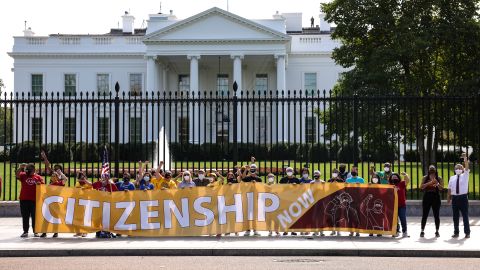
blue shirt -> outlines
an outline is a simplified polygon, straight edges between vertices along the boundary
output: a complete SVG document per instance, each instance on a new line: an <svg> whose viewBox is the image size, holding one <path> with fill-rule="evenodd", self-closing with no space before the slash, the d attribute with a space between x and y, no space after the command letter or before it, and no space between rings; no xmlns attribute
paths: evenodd
<svg viewBox="0 0 480 270"><path fill-rule="evenodd" d="M311 183L312 181L312 179L304 179L303 177L299 179L300 181L300 183Z"/></svg>
<svg viewBox="0 0 480 270"><path fill-rule="evenodd" d="M150 183L148 184L141 183L139 186L139 190L152 190L154 189L154 185Z"/></svg>
<svg viewBox="0 0 480 270"><path fill-rule="evenodd" d="M196 186L194 182L192 181L183 181L178 184L178 188L193 187L195 187Z"/></svg>
<svg viewBox="0 0 480 270"><path fill-rule="evenodd" d="M119 191L131 190L135 190L135 187L133 183L129 182L125 183L124 181L119 182L117 183L117 187Z"/></svg>
<svg viewBox="0 0 480 270"><path fill-rule="evenodd" d="M351 177L346 180L346 183L363 183L365 182L363 178L356 176L358 177Z"/></svg>

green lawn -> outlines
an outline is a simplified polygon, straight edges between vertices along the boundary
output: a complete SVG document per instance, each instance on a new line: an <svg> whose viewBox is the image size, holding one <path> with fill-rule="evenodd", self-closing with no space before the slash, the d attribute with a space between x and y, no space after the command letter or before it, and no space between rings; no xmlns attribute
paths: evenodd
<svg viewBox="0 0 480 270"><path fill-rule="evenodd" d="M0 175L3 179L2 191L0 196L0 200L16 200L20 191L20 186L14 177L14 171L17 165L12 164L8 163L0 163ZM419 163L405 162L395 163L394 171L406 171L411 177L412 181L408 191L408 198L415 199L421 198L422 194L419 188L422 175ZM215 168L224 172L233 167L233 162L220 161L208 162L193 162L174 162L169 167L178 169L176 170L205 168L206 169ZM304 163L291 161L257 161L256 163L262 172L280 169L290 166L299 170L303 167ZM479 173L480 167L476 164L471 168L470 185L470 199L480 199L480 177ZM332 168L338 167L337 163L334 162L330 163L319 163L309 164L310 172L312 174L314 170L320 170L322 174L322 179L326 179L330 178ZM94 168L95 173L99 171L101 167L101 162L95 163L66 163L62 164L65 169L75 170L90 168ZM453 174L453 163L440 163L438 166L439 175L443 177L446 187L449 176ZM382 165L379 163L376 164L364 162L359 164L360 176L366 179L368 178L368 168L374 164L377 170L381 170ZM136 169L137 163L131 162L129 163L120 163L120 168L129 168L132 170ZM74 185L75 181L73 174L69 178L69 185ZM239 165L246 165L251 162L239 162ZM36 166L37 168L41 165L37 162ZM262 173L262 179L267 178ZM111 170L113 171L113 164Z"/></svg>

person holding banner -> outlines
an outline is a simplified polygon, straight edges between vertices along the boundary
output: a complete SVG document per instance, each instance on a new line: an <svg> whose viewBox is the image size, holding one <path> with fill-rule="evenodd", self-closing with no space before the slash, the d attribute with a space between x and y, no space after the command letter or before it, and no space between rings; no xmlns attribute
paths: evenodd
<svg viewBox="0 0 480 270"><path fill-rule="evenodd" d="M16 178L21 182L20 201L20 208L22 217L23 231L20 237L24 238L28 237L29 225L29 220L31 217L32 223L32 230L34 233L34 237L40 237L35 231L35 221L36 187L37 185L44 184L43 178L35 172L35 166L32 164L24 165L26 164L21 164L16 174Z"/></svg>
<svg viewBox="0 0 480 270"><path fill-rule="evenodd" d="M351 177L351 173L346 169L346 164L342 163L340 164L339 165L339 177L343 179L345 181L349 178Z"/></svg>
<svg viewBox="0 0 480 270"><path fill-rule="evenodd" d="M358 176L358 168L356 167L352 167L351 172L351 177L346 180L346 183L354 183L361 184L365 183L365 181L362 177Z"/></svg>
<svg viewBox="0 0 480 270"><path fill-rule="evenodd" d="M274 184L275 184L275 175L271 173L270 172L267 176L267 185L270 186ZM269 231L268 234L269 237L273 236L273 232L271 231ZM276 231L275 233L278 238L280 236L280 232Z"/></svg>
<svg viewBox="0 0 480 270"><path fill-rule="evenodd" d="M144 178L138 179L136 185L138 186L138 190L144 190L142 191L152 190L154 189L154 185L150 182L151 176L152 175L148 172L146 172L143 177Z"/></svg>
<svg viewBox="0 0 480 270"><path fill-rule="evenodd" d="M165 172L165 176L162 176L158 173L156 177L154 178L154 182L151 183L155 186L155 190L175 189L177 188L177 184L176 183L172 178L172 172L168 170L166 171Z"/></svg>
<svg viewBox="0 0 480 270"><path fill-rule="evenodd" d="M439 175L434 165L430 165L428 170L428 174L423 177L422 181L421 188L424 193L422 203L423 213L422 211L421 230L420 237L424 237L425 233L424 232L426 222L431 208L432 209L435 221L435 229L436 227L435 237L440 237L439 231L440 223L440 219L439 215L440 211L441 203L440 193L443 189L443 180Z"/></svg>
<svg viewBox="0 0 480 270"><path fill-rule="evenodd" d="M400 223L402 228L402 237L404 238L409 237L407 230L406 204L406 191L408 186L410 182L410 178L406 172L402 172L401 175L403 179L396 173L391 173L389 179L389 184L394 185L398 196L398 218L400 219ZM398 238L400 230L400 226L397 225L397 234L393 236Z"/></svg>
<svg viewBox="0 0 480 270"><path fill-rule="evenodd" d="M135 186L134 184L130 182L130 174L126 172L124 172L122 181L118 181L116 184L118 190L120 191L124 191L126 192L135 190Z"/></svg>
<svg viewBox="0 0 480 270"><path fill-rule="evenodd" d="M313 180L310 178L309 173L309 169L306 167L304 167L301 172L302 173L302 177L299 180L301 184L307 183L311 183Z"/></svg>
<svg viewBox="0 0 480 270"><path fill-rule="evenodd" d="M205 178L205 171L203 169L199 169L197 172L197 178L193 179L193 183L194 182L196 187L203 186L207 186L209 183L208 179Z"/></svg>
<svg viewBox="0 0 480 270"><path fill-rule="evenodd" d="M335 167L332 171L331 178L326 182L331 183L344 183L345 181L344 179L340 177L339 170L336 168Z"/></svg>
<svg viewBox="0 0 480 270"><path fill-rule="evenodd" d="M294 184L292 185L300 184L300 180L294 176L294 171L292 167L287 167L285 171L287 175L287 176L284 177L280 179L279 183L282 184ZM292 237L293 236L295 236L298 234L295 232L291 232ZM288 235L288 232L283 232L284 237L285 236Z"/></svg>
<svg viewBox="0 0 480 270"><path fill-rule="evenodd" d="M234 171L229 171L227 174L227 184L231 185L232 184L237 184L239 183L237 178L235 176L233 172Z"/></svg>
<svg viewBox="0 0 480 270"><path fill-rule="evenodd" d="M372 177L373 179L373 175L376 174L379 178L379 184L389 184L389 179L392 174L391 165L391 163L387 162L385 162L383 166L384 166L383 171L376 172L375 169L375 167L373 165L370 169L370 174Z"/></svg>
<svg viewBox="0 0 480 270"><path fill-rule="evenodd" d="M181 189L187 188L191 188L195 187L195 183L192 181L190 172L187 170L186 170L181 174L182 176L182 181L178 184L178 188Z"/></svg>
<svg viewBox="0 0 480 270"><path fill-rule="evenodd" d="M461 212L463 219L465 238L470 238L470 231L468 211L468 197L469 167L469 163L468 158L464 152L462 156L465 166L458 164L455 165L455 176L450 177L448 188L448 204L452 204L453 217L454 227L454 233L451 238L459 238L459 212Z"/></svg>
<svg viewBox="0 0 480 270"><path fill-rule="evenodd" d="M86 177L86 175L83 171L79 171L81 172L78 172L77 177L76 176L77 181L75 185L75 188L77 188L85 190L89 189L93 189L92 184ZM88 235L85 233L77 233L72 236L76 237L85 237Z"/></svg>
<svg viewBox="0 0 480 270"><path fill-rule="evenodd" d="M108 173L104 173L101 175L101 179L100 179L92 185L93 189L100 191L109 192L113 192L118 191L117 186L110 180L110 176ZM116 238L115 234L110 233L110 232L103 231L99 231L97 232L96 233L96 237L99 238Z"/></svg>

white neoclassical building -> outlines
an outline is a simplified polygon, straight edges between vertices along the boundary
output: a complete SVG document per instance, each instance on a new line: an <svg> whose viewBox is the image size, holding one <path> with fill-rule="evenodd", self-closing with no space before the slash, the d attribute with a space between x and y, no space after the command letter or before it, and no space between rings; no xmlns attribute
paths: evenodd
<svg viewBox="0 0 480 270"><path fill-rule="evenodd" d="M122 92L136 93L140 92L187 91L197 92L210 91L231 92L233 83L237 82L240 91L256 90L261 91L312 89L331 89L343 70L331 58L332 50L339 44L330 37L330 25L324 21L322 13L316 19L318 25L311 27L302 27L302 13L290 13L276 14L270 19L250 20L218 8L212 8L185 19L178 19L172 14L153 14L149 16L147 28L134 29L134 17L126 12L122 17L123 27L102 35L54 34L47 36L37 36L28 28L22 36L14 37L14 46L9 54L14 60L14 92L39 96L47 92L58 92L67 99L79 92L87 91L100 95L113 91L115 83L119 83ZM113 140L111 130L116 128L111 120L111 107L98 105L81 109L70 105L17 109L14 124L19 125L30 125L29 129L14 128L16 141L39 140L43 142L80 141L97 142L106 137ZM158 131L165 127L171 141L178 140L187 133L191 142L214 142L230 126L204 129L196 133L196 126L218 126L216 122L204 114L198 123L193 109L186 114L184 108L155 108L146 106L142 108L129 109L129 120L121 121L119 127L122 131L121 142L131 141L136 135L145 133L147 126ZM261 135L280 132L282 126L261 124L266 121L260 121L248 131L244 128L238 140L252 140L247 132L252 132L253 141L266 142L278 137ZM146 117L145 113L155 116L164 111L177 130L173 134L161 115L158 120ZM307 141L312 131L306 130L287 140ZM158 136L153 131L151 135L143 136L142 141L158 140ZM243 109L237 117L244 119L252 114ZM93 133L80 130L89 126L95 128ZM304 118L309 115L309 108L297 108L304 111ZM303 119L303 130L311 119ZM263 109L253 108L259 116Z"/></svg>

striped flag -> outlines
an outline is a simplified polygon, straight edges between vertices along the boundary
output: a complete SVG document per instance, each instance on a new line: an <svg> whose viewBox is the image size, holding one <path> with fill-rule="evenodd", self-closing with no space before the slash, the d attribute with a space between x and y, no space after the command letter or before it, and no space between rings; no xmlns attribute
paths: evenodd
<svg viewBox="0 0 480 270"><path fill-rule="evenodd" d="M108 175L109 178L110 176L110 172L109 161L107 147L105 146L102 159L102 168L101 172L102 178L104 175Z"/></svg>

